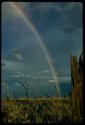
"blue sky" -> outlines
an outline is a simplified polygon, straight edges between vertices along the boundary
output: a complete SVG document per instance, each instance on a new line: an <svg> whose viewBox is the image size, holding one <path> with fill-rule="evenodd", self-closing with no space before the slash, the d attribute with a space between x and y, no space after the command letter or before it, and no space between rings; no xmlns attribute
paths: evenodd
<svg viewBox="0 0 85 125"><path fill-rule="evenodd" d="M50 2L21 2L17 2L18 7L22 9L22 10L25 14L30 20L35 27L38 32L38 33L43 40L44 43L52 60L54 67L56 71L56 74L69 73L70 73L69 51L70 50L73 55L79 56L82 49L83 35L83 25L82 21L83 17L83 7L82 3L78 2ZM19 77L19 71L23 76L25 80L25 81L29 79L27 78L31 78L35 77L38 78L45 79L45 83L49 81L52 82L52 75L44 55L39 45L35 36L31 30L23 20L10 5L9 2L3 2L2 7L2 65L3 63L2 67L2 83L4 83L7 79L11 85L11 80L8 79L13 79L16 84L17 82L18 81L14 79L14 76ZM67 81L71 81L69 77L66 77L66 78L62 76L58 79L63 82Z"/></svg>

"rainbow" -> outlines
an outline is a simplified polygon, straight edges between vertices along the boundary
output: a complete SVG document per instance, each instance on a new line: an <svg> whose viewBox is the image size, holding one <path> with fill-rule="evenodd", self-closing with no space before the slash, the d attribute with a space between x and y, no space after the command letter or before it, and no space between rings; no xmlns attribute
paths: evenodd
<svg viewBox="0 0 85 125"><path fill-rule="evenodd" d="M59 85L58 78L55 71L54 66L53 66L51 58L47 50L45 45L44 44L44 43L36 29L33 25L31 21L29 19L25 14L22 9L18 6L17 5L15 2L10 2L8 3L12 6L10 7L13 7L15 11L16 11L19 16L21 16L21 17L27 25L31 30L35 36L39 45L41 48L45 56L47 62L52 73L52 76L55 82L57 92L58 96L59 98L60 96L60 89Z"/></svg>

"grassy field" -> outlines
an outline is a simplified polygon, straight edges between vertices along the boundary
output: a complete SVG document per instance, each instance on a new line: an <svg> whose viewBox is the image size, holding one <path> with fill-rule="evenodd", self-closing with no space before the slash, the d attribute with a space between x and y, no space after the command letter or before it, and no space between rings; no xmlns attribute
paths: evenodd
<svg viewBox="0 0 85 125"><path fill-rule="evenodd" d="M71 123L72 121L72 112L71 101L70 99L66 99L50 98L38 98L32 99L34 98L28 98L28 100L26 99L18 99L2 100L1 104L2 118L2 122L7 123Z"/></svg>

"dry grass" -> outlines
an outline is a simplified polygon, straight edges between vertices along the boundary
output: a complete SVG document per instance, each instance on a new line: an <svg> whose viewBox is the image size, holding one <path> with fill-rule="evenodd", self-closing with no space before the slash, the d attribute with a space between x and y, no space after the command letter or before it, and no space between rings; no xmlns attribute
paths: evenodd
<svg viewBox="0 0 85 125"><path fill-rule="evenodd" d="M38 98L34 99L30 99L26 100L27 99L21 99L13 100L13 99L8 101L6 100L2 100L2 108L1 106L2 114L2 121L5 123L63 123L61 122L68 123L66 122L71 123L72 121L72 115L71 100L67 99L68 100L53 98Z"/></svg>

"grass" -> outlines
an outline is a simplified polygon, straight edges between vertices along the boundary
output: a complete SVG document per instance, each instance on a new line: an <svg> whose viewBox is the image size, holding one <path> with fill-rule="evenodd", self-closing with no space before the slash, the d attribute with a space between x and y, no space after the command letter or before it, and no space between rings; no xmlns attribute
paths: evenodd
<svg viewBox="0 0 85 125"><path fill-rule="evenodd" d="M21 99L14 99L6 100L2 100L1 104L2 118L2 122L7 123L71 123L72 121L72 114L71 101L70 99L66 99L60 98L62 99L54 98L38 98L32 99L34 98L28 98L28 100L27 100L23 98Z"/></svg>

